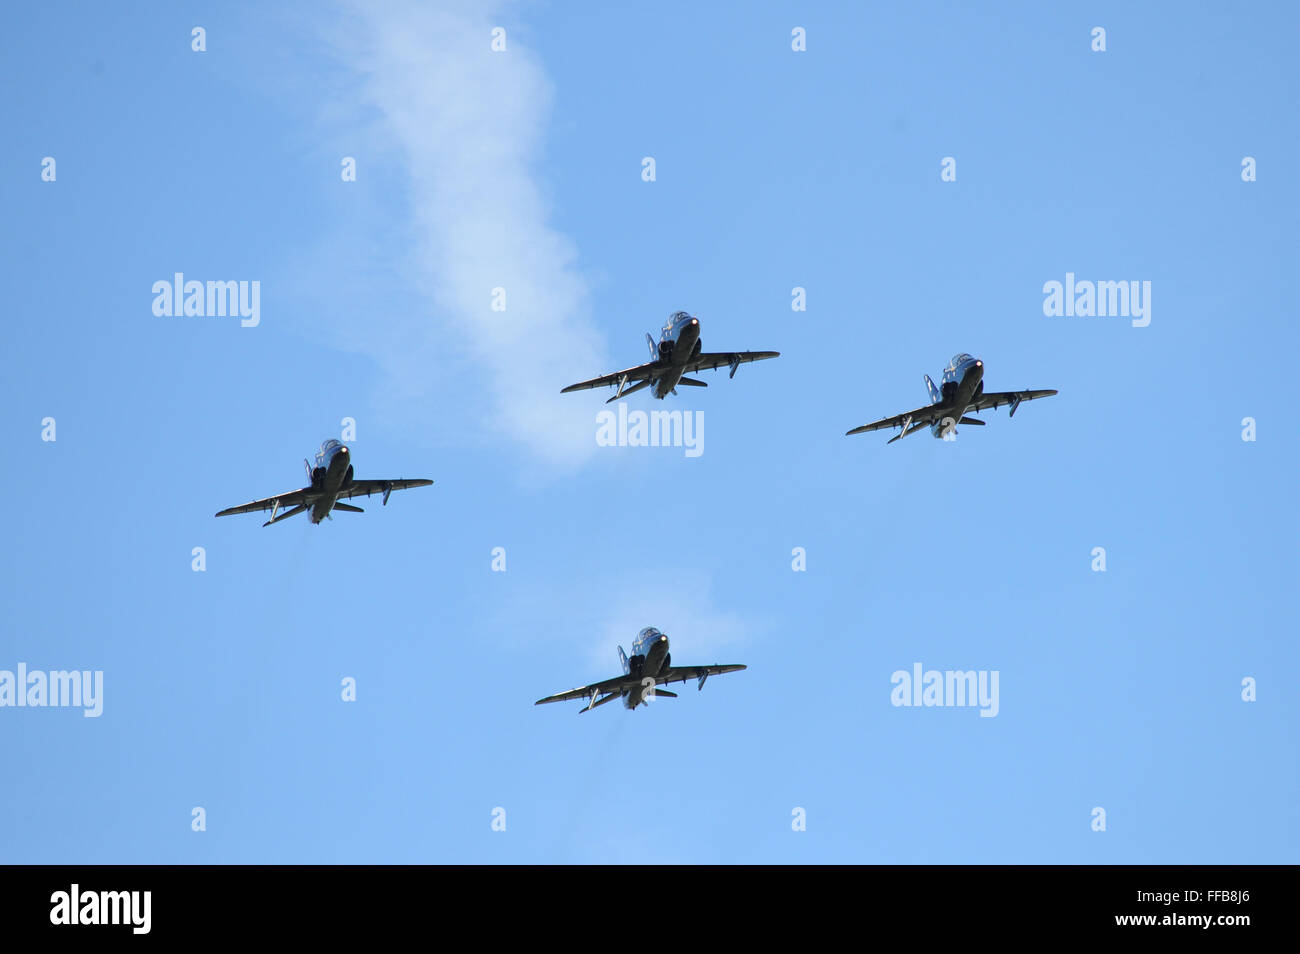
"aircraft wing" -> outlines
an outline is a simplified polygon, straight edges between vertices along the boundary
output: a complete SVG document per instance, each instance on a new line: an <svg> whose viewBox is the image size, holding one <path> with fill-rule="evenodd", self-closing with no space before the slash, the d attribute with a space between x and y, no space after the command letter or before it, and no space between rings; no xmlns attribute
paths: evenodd
<svg viewBox="0 0 1300 954"><path fill-rule="evenodd" d="M703 370L714 370L724 366L737 367L741 364L778 357L781 353L773 351L744 351L740 352L702 353L686 364L686 374Z"/></svg>
<svg viewBox="0 0 1300 954"><path fill-rule="evenodd" d="M220 511L215 515L216 517L269 510L278 503L279 509L287 510L293 507L302 505L315 498L311 495L311 488L304 488L276 496L265 498Z"/></svg>
<svg viewBox="0 0 1300 954"><path fill-rule="evenodd" d="M897 415L857 427L846 432L846 436L895 427L900 427L909 422L912 426L908 430L933 423L936 419L936 415L945 410L941 405L932 405L903 414ZM951 408L946 408L947 413L952 414Z"/></svg>
<svg viewBox="0 0 1300 954"><path fill-rule="evenodd" d="M429 479L413 479L379 480L368 479L366 480L355 480L347 487L341 490L338 495L338 499L348 499L363 495L368 497L374 494L386 494L390 491L433 485L433 481Z"/></svg>
<svg viewBox="0 0 1300 954"><path fill-rule="evenodd" d="M563 388L561 394L579 390L615 385L625 378L627 383L632 383L650 378L661 366L656 362L652 362L621 371L601 376L587 381L574 384Z"/></svg>
<svg viewBox="0 0 1300 954"><path fill-rule="evenodd" d="M703 677L728 673L747 669L746 665L738 664L715 665L710 666L688 667L670 667L666 674L661 674L656 680L656 684L668 684L674 682L684 682L691 679L699 679Z"/></svg>
<svg viewBox="0 0 1300 954"><path fill-rule="evenodd" d="M587 686L566 691L538 700L534 705L580 699L589 699L595 694L602 694L616 692L621 694L622 690L636 686L640 684L640 678L629 675L623 675Z"/></svg>
<svg viewBox="0 0 1300 954"><path fill-rule="evenodd" d="M983 394L972 404L970 410L981 411L993 409L1007 405L1017 405L1022 402L1044 397L1056 395L1058 390L1026 390L1010 392L987 392Z"/></svg>

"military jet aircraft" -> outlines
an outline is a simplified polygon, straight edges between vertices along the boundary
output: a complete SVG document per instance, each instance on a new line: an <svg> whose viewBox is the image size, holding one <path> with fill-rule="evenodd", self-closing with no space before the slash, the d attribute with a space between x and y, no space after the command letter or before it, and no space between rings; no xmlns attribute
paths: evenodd
<svg viewBox="0 0 1300 954"><path fill-rule="evenodd" d="M570 690L538 700L535 705L563 701L590 698L590 703L579 712L584 712L616 699L622 699L625 707L631 711L652 697L676 697L676 693L655 687L661 684L698 679L697 689L702 689L707 677L746 669L745 665L717 665L698 667L672 667L668 636L649 626L641 631L633 645L633 654L630 658L618 647L624 675L584 687Z"/></svg>
<svg viewBox="0 0 1300 954"><path fill-rule="evenodd" d="M432 485L433 481L428 479L370 480L354 480L349 448L337 440L329 439L322 444L315 458L315 467L303 460L310 486L219 511L215 517L269 510L272 518L262 525L267 526L308 510L311 524L318 524L331 515L331 511L364 512L361 508L340 502L345 499L382 492L383 505L387 504L390 493L395 490ZM277 513L283 507L292 508L283 513Z"/></svg>
<svg viewBox="0 0 1300 954"><path fill-rule="evenodd" d="M886 443L892 443L925 426L930 427L934 437L940 438L955 430L956 423L984 426L985 421L964 415L1007 405L1011 407L1009 416L1013 416L1021 402L1058 394L1058 390L1029 390L1006 392L985 392L983 381L984 368L982 361L963 352L953 357L943 372L941 387L937 388L928 375L923 376L931 399L931 404L913 411L887 418L849 430L846 436L898 426L901 432Z"/></svg>
<svg viewBox="0 0 1300 954"><path fill-rule="evenodd" d="M651 359L648 363L565 387L561 393L606 386L617 386L616 394L604 403L609 403L653 384L655 398L662 399L670 393L675 394L677 386L708 387L706 382L683 376L689 373L729 366L732 379L741 364L780 356L776 351L704 353L701 349L699 319L679 310L672 314L663 328L657 345L648 332L646 337Z"/></svg>

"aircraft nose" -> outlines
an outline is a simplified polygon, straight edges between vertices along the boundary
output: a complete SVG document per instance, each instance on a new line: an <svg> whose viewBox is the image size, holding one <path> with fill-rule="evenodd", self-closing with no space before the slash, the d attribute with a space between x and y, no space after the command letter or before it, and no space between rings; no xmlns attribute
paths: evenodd
<svg viewBox="0 0 1300 954"><path fill-rule="evenodd" d="M338 453L346 457L349 453L349 448L345 445L341 445L339 449Z"/></svg>
<svg viewBox="0 0 1300 954"><path fill-rule="evenodd" d="M692 318L689 323L691 327L698 327L699 323L698 318Z"/></svg>

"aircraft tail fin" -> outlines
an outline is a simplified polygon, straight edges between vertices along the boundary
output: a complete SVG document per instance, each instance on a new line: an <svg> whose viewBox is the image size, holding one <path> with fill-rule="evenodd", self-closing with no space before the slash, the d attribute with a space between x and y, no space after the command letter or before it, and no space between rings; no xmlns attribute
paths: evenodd
<svg viewBox="0 0 1300 954"><path fill-rule="evenodd" d="M630 674L630 663L621 645L618 648L619 657L622 667L624 675Z"/></svg>
<svg viewBox="0 0 1300 954"><path fill-rule="evenodd" d="M930 399L932 404L940 402L942 395L941 391L936 386L928 374L923 375Z"/></svg>
<svg viewBox="0 0 1300 954"><path fill-rule="evenodd" d="M651 359L653 361L658 359L658 349L651 334L647 332L646 337Z"/></svg>

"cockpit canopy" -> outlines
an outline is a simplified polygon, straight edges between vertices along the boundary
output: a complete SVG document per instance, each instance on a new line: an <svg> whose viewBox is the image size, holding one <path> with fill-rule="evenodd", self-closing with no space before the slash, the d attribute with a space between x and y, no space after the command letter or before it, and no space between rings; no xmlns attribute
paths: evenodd
<svg viewBox="0 0 1300 954"><path fill-rule="evenodd" d="M644 655L648 653L652 645L664 635L654 627L646 627L639 632L637 638L633 644L633 653L639 655Z"/></svg>
<svg viewBox="0 0 1300 954"><path fill-rule="evenodd" d="M326 466L338 448L343 446L339 440L333 439L328 439L322 443L316 456L317 466Z"/></svg>
<svg viewBox="0 0 1300 954"><path fill-rule="evenodd" d="M959 353L953 357L945 371L955 371L970 361L974 360L970 354L966 353Z"/></svg>
<svg viewBox="0 0 1300 954"><path fill-rule="evenodd" d="M665 325L662 330L666 332L672 330L676 325L685 320L689 320L690 316L686 311L676 311L669 316Z"/></svg>

